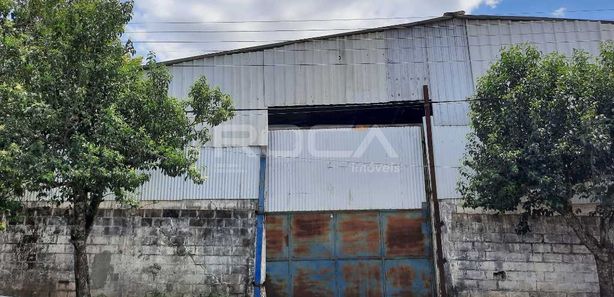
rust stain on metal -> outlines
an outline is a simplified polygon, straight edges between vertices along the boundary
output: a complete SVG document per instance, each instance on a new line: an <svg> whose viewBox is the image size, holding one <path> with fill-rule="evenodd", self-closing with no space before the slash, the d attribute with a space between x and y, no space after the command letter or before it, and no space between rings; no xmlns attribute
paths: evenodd
<svg viewBox="0 0 614 297"><path fill-rule="evenodd" d="M317 271L313 271L309 269L303 270L299 269L293 279L293 297L317 297L321 296L324 297L334 296L335 295L331 288L327 286L322 282L314 278L314 276L322 276L331 274L333 269L325 268Z"/></svg>
<svg viewBox="0 0 614 297"><path fill-rule="evenodd" d="M413 281L415 276L415 273L410 266L403 265L389 269L386 274L386 278L391 285L395 288L395 292L390 296L399 296L397 297L406 296L414 296L414 292L412 290Z"/></svg>
<svg viewBox="0 0 614 297"><path fill-rule="evenodd" d="M277 281L270 279L267 277L265 284L266 293L268 297L286 297L287 293L287 289L285 283L281 281Z"/></svg>
<svg viewBox="0 0 614 297"><path fill-rule="evenodd" d="M272 259L287 258L286 251L288 243L288 236L287 231L284 223L287 217L283 216L275 216L267 215L266 218L266 251L268 259Z"/></svg>
<svg viewBox="0 0 614 297"><path fill-rule="evenodd" d="M350 265L344 265L342 269L343 278L345 282L344 292L343 296L359 296L376 297L383 296L381 277L381 266L377 263L362 263L354 263Z"/></svg>
<svg viewBox="0 0 614 297"><path fill-rule="evenodd" d="M330 241L332 215L328 213L305 214L296 214L292 216L291 228L293 244L293 256L310 256L325 257L330 256L331 252L329 247L331 243Z"/></svg>
<svg viewBox="0 0 614 297"><path fill-rule="evenodd" d="M425 252L424 243L424 235L422 231L423 218L412 218L402 214L392 214L387 217L387 224L385 232L385 238L386 256L390 256L394 257L401 256L424 256Z"/></svg>
<svg viewBox="0 0 614 297"><path fill-rule="evenodd" d="M350 214L342 214L338 216L338 220L339 252L345 256L372 256L380 254L380 245L379 218L378 213L374 212L364 212L366 213Z"/></svg>

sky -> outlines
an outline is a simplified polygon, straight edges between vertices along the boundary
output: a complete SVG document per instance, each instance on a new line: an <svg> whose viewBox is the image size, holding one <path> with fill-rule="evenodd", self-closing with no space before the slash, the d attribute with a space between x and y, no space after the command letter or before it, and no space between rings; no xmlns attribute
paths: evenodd
<svg viewBox="0 0 614 297"><path fill-rule="evenodd" d="M133 41L139 55L145 55L149 52L154 52L160 61L192 56L210 52L240 48L283 41L388 25L406 23L439 16L448 11L464 10L468 14L512 15L599 19L614 20L614 4L609 0L448 0L289 0L282 1L264 0L136 0L133 20L127 27L125 37Z"/></svg>

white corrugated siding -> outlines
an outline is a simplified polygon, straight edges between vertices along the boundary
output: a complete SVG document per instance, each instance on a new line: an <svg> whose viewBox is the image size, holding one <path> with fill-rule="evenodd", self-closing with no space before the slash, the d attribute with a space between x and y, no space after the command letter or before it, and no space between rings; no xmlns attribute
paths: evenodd
<svg viewBox="0 0 614 297"><path fill-rule="evenodd" d="M202 184L198 185L181 177L173 178L166 176L160 172L152 173L150 180L137 191L137 196L142 200L173 200L196 199L258 199L258 178L260 149L254 147L232 148L222 148L204 147L201 152L200 158L197 164L203 170L203 174L209 178Z"/></svg>
<svg viewBox="0 0 614 297"><path fill-rule="evenodd" d="M425 198L424 171L421 127L387 127L385 128L353 129L349 128L300 130L285 130L271 131L269 136L268 175L268 192L266 207L268 212L298 211L378 209L412 209L421 208Z"/></svg>
<svg viewBox="0 0 614 297"><path fill-rule="evenodd" d="M459 171L467 142L467 135L470 131L470 128L466 126L433 126L433 145L435 164L435 172L436 174L438 199L460 198L460 195L457 190L457 184L459 180Z"/></svg>
<svg viewBox="0 0 614 297"><path fill-rule="evenodd" d="M169 87L169 94L178 98L186 98L191 85L200 77L205 76L211 86L218 87L224 92L231 95L236 109L261 109L265 107L264 99L263 70L263 52L249 52L237 54L219 56L180 63L169 66L173 79ZM251 110L249 111L238 111L233 119L213 129L213 139L208 145L217 147L234 146L267 146L268 117L266 110Z"/></svg>
<svg viewBox="0 0 614 297"><path fill-rule="evenodd" d="M295 43L272 49L264 50L265 71L265 96L267 106L288 106L380 102L385 102L387 98L386 93L385 34L380 32Z"/></svg>
<svg viewBox="0 0 614 297"><path fill-rule="evenodd" d="M556 51L568 55L572 53L574 49L583 49L594 55L598 54L600 42L608 39L602 39L602 23L594 21L520 21L498 20L468 20L467 29L469 48L472 64L474 82L484 74L491 64L498 59L501 48L516 44L527 43L535 46L541 51L545 53Z"/></svg>
<svg viewBox="0 0 614 297"><path fill-rule="evenodd" d="M455 19L427 27L427 44L430 96L432 101L461 101L459 102L433 105L433 125L467 125L468 104L462 101L473 94L474 86L471 77L471 68L464 20Z"/></svg>

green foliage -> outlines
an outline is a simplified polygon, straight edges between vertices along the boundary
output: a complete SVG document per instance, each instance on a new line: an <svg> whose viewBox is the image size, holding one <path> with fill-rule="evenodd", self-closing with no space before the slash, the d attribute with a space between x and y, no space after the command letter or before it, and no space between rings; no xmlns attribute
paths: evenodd
<svg viewBox="0 0 614 297"><path fill-rule="evenodd" d="M614 201L614 156L612 142L614 138L614 45L603 44L600 57L592 58L585 52L577 51L569 58L556 53L544 55L531 46L516 46L502 52L501 57L479 81L476 94L470 104L472 132L462 173L465 179L459 187L467 206L477 207L504 212L522 209L526 218L533 215L567 214L571 209L570 198L575 197L599 203L602 209L612 209Z"/></svg>
<svg viewBox="0 0 614 297"><path fill-rule="evenodd" d="M197 145L209 139L207 128L219 124L233 116L231 98L217 89L209 87L204 78L197 81L186 100L180 100L167 96L171 76L165 67L157 64L152 54L146 59L146 71L142 65L142 59L131 57L131 44L123 45L120 40L125 24L130 20L133 3L115 0L40 0L22 1L0 0L0 177L0 201L34 192L58 202L74 202L78 199L97 202L107 193L113 193L121 202L132 191L148 180L147 170L159 169L169 176L184 176L196 182L204 181L194 164L197 159Z"/></svg>

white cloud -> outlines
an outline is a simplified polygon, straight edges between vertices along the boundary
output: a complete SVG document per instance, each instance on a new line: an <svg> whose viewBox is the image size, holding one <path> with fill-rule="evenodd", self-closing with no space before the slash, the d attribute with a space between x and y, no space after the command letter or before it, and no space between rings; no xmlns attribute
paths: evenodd
<svg viewBox="0 0 614 297"><path fill-rule="evenodd" d="M492 8L494 8L502 1L500 0L486 0L485 3L488 6Z"/></svg>
<svg viewBox="0 0 614 297"><path fill-rule="evenodd" d="M468 13L481 5L495 6L502 0L441 0L437 1L407 0L374 1L368 0L324 0L302 1L250 0L141 0L136 2L134 19L126 31L130 32L139 31L146 33L127 33L126 35L134 41L138 51L142 54L151 50L156 52L160 60L197 55L212 50L224 50L270 43L280 40L289 40L335 33L335 31L254 32L237 32L215 33L194 32L190 33L154 33L150 31L205 30L234 30L319 29L343 28L349 30L416 21L421 18L387 20L283 23L179 24L155 23L162 21L187 21L208 22L252 20L315 19L377 18L398 16L403 17L408 16L426 18L440 16L447 11L464 10ZM138 41L206 41L210 43L139 43ZM262 42L227 42L248 40Z"/></svg>
<svg viewBox="0 0 614 297"><path fill-rule="evenodd" d="M551 12L552 16L557 17L564 17L567 9L565 7L561 7Z"/></svg>

